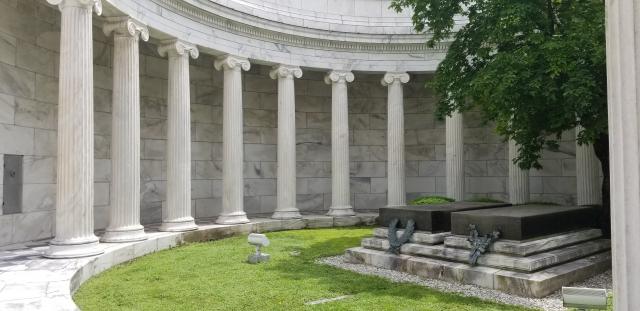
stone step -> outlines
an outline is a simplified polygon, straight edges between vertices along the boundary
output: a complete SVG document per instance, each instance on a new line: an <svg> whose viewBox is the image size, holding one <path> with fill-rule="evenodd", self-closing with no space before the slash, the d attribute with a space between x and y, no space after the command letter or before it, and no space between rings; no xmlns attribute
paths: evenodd
<svg viewBox="0 0 640 311"><path fill-rule="evenodd" d="M381 268L399 271L417 275L421 277L475 285L486 288L499 290L507 293L525 297L541 298L553 293L561 287L587 278L605 271L611 267L611 255L609 251L565 263L532 273L522 273L481 266L470 266L466 264L416 256L404 255L397 256L380 251L361 247L346 250L347 255L353 261Z"/></svg>
<svg viewBox="0 0 640 311"><path fill-rule="evenodd" d="M590 241L554 250L525 257L512 256L494 253L486 253L478 258L477 265L481 266L525 272L531 272L543 269L610 249L610 240L602 239L598 240ZM450 248L443 245L427 245L411 243L406 243L401 248L402 254L441 259L464 263L468 262L470 251L464 249ZM389 248L389 241L378 238L366 238L362 240L361 246L370 249L385 251Z"/></svg>
<svg viewBox="0 0 640 311"><path fill-rule="evenodd" d="M572 232L549 236L543 238L527 241L501 240L496 241L490 245L489 252L493 252L519 256L527 256L538 253L555 249L574 244L596 239L602 237L602 233L600 229L586 229ZM445 246L449 247L467 249L471 248L470 244L467 240L467 236L450 235L445 237L444 242Z"/></svg>
<svg viewBox="0 0 640 311"><path fill-rule="evenodd" d="M445 238L451 235L450 232L446 232L434 233L422 231L415 231L411 237L409 241L412 243L432 245L437 244L442 244L445 240ZM380 227L374 229L374 237L383 239L387 239L388 235L388 228ZM397 236L400 237L404 232L403 228L397 231Z"/></svg>

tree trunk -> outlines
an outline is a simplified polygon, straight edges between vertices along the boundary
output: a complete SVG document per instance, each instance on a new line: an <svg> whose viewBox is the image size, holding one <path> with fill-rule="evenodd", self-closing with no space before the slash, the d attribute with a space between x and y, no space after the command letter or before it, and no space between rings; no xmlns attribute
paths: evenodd
<svg viewBox="0 0 640 311"><path fill-rule="evenodd" d="M593 144L596 155L600 161L603 175L602 190L602 212L599 221L604 237L609 238L611 234L610 205L610 182L609 159L609 141L607 133L602 133Z"/></svg>

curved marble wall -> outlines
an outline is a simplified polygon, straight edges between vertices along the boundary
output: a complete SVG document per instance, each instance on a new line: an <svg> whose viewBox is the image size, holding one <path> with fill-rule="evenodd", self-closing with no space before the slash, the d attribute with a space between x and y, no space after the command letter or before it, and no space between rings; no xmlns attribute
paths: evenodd
<svg viewBox="0 0 640 311"><path fill-rule="evenodd" d="M40 0L0 1L0 10L5 18L0 19L0 160L3 153L24 155L24 172L23 213L0 215L0 246L51 237L54 226L55 200L57 106L60 12ZM384 205L386 201L386 138L387 88L380 84L381 72L356 72L355 81L349 84L350 151L352 204L358 211ZM192 214L199 218L217 216L221 210L222 74L213 68L213 56L204 53L190 64L192 151ZM327 211L331 200L330 127L331 88L323 82L324 71L313 70L303 67L303 77L295 80L297 143L297 203L302 211ZM243 73L245 177L245 209L250 214L270 214L276 207L276 148L277 82L268 76L271 66L255 63L249 72ZM159 222L165 198L166 174L165 164L167 61L158 55L155 43L145 43L140 46L141 122L141 219L143 224ZM434 95L422 86L432 75L412 72L410 82L404 86L406 161L406 190L410 199L422 194L445 194L444 123L433 118ZM111 105L113 40L104 36L100 26L101 16L94 19L95 168L95 229L105 228L108 218L111 171ZM488 196L507 200L507 145L481 122L476 111L465 114L466 197ZM545 153L544 170L531 172L530 180L532 200L573 203L576 189L574 156L557 153ZM575 146L572 133L568 133L562 148L572 151ZM132 0L127 2L149 4L151 0Z"/></svg>

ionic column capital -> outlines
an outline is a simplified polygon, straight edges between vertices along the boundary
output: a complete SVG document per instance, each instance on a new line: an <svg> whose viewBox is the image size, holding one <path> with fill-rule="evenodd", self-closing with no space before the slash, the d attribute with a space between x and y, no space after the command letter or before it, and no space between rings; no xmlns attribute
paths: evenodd
<svg viewBox="0 0 640 311"><path fill-rule="evenodd" d="M410 78L409 74L405 72L386 72L381 81L382 86L387 86L392 84L396 82L402 83L406 83L409 82Z"/></svg>
<svg viewBox="0 0 640 311"><path fill-rule="evenodd" d="M248 71L250 68L250 63L248 59L231 55L225 55L215 60L214 64L215 70L241 70Z"/></svg>
<svg viewBox="0 0 640 311"><path fill-rule="evenodd" d="M269 74L269 75L272 79L287 78L294 78L292 77L298 78L302 77L302 70L297 66L285 65L281 64L273 67Z"/></svg>
<svg viewBox="0 0 640 311"><path fill-rule="evenodd" d="M343 71L333 70L326 74L324 78L325 83L331 85L329 84L336 83L343 83L350 82L354 81L355 76L354 75L351 71Z"/></svg>
<svg viewBox="0 0 640 311"><path fill-rule="evenodd" d="M47 0L48 4L55 5L61 10L67 7L77 7L96 10L95 11L97 15L102 15L102 4L101 0Z"/></svg>
<svg viewBox="0 0 640 311"><path fill-rule="evenodd" d="M149 37L149 32L147 26L138 21L126 16L116 17L107 18L106 22L103 26L103 31L107 37L112 33L116 35L127 36L138 38L140 38L144 41L148 41Z"/></svg>
<svg viewBox="0 0 640 311"><path fill-rule="evenodd" d="M162 56L168 55L169 57L176 56L183 56L185 55L190 56L195 59L199 57L199 52L196 46L194 45L178 39L172 39L170 40L162 41L158 48L158 53Z"/></svg>

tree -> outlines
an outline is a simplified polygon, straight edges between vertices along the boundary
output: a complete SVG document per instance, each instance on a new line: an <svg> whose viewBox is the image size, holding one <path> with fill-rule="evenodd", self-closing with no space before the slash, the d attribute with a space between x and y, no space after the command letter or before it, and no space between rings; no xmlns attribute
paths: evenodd
<svg viewBox="0 0 640 311"><path fill-rule="evenodd" d="M519 146L519 156L514 160L522 168L541 168L539 160L544 149L557 150L559 138L563 132L579 127L578 142L592 144L602 165L604 176L603 189L603 212L601 223L605 233L609 233L609 185L604 10L604 0L393 0L391 6L396 12L408 7L413 10L412 22L419 33L427 30L431 37L426 43L430 46L443 41L450 42L446 56L437 69L434 79L429 85L440 95L436 110L440 117L478 107L486 121L494 121L498 133L515 141Z"/></svg>

